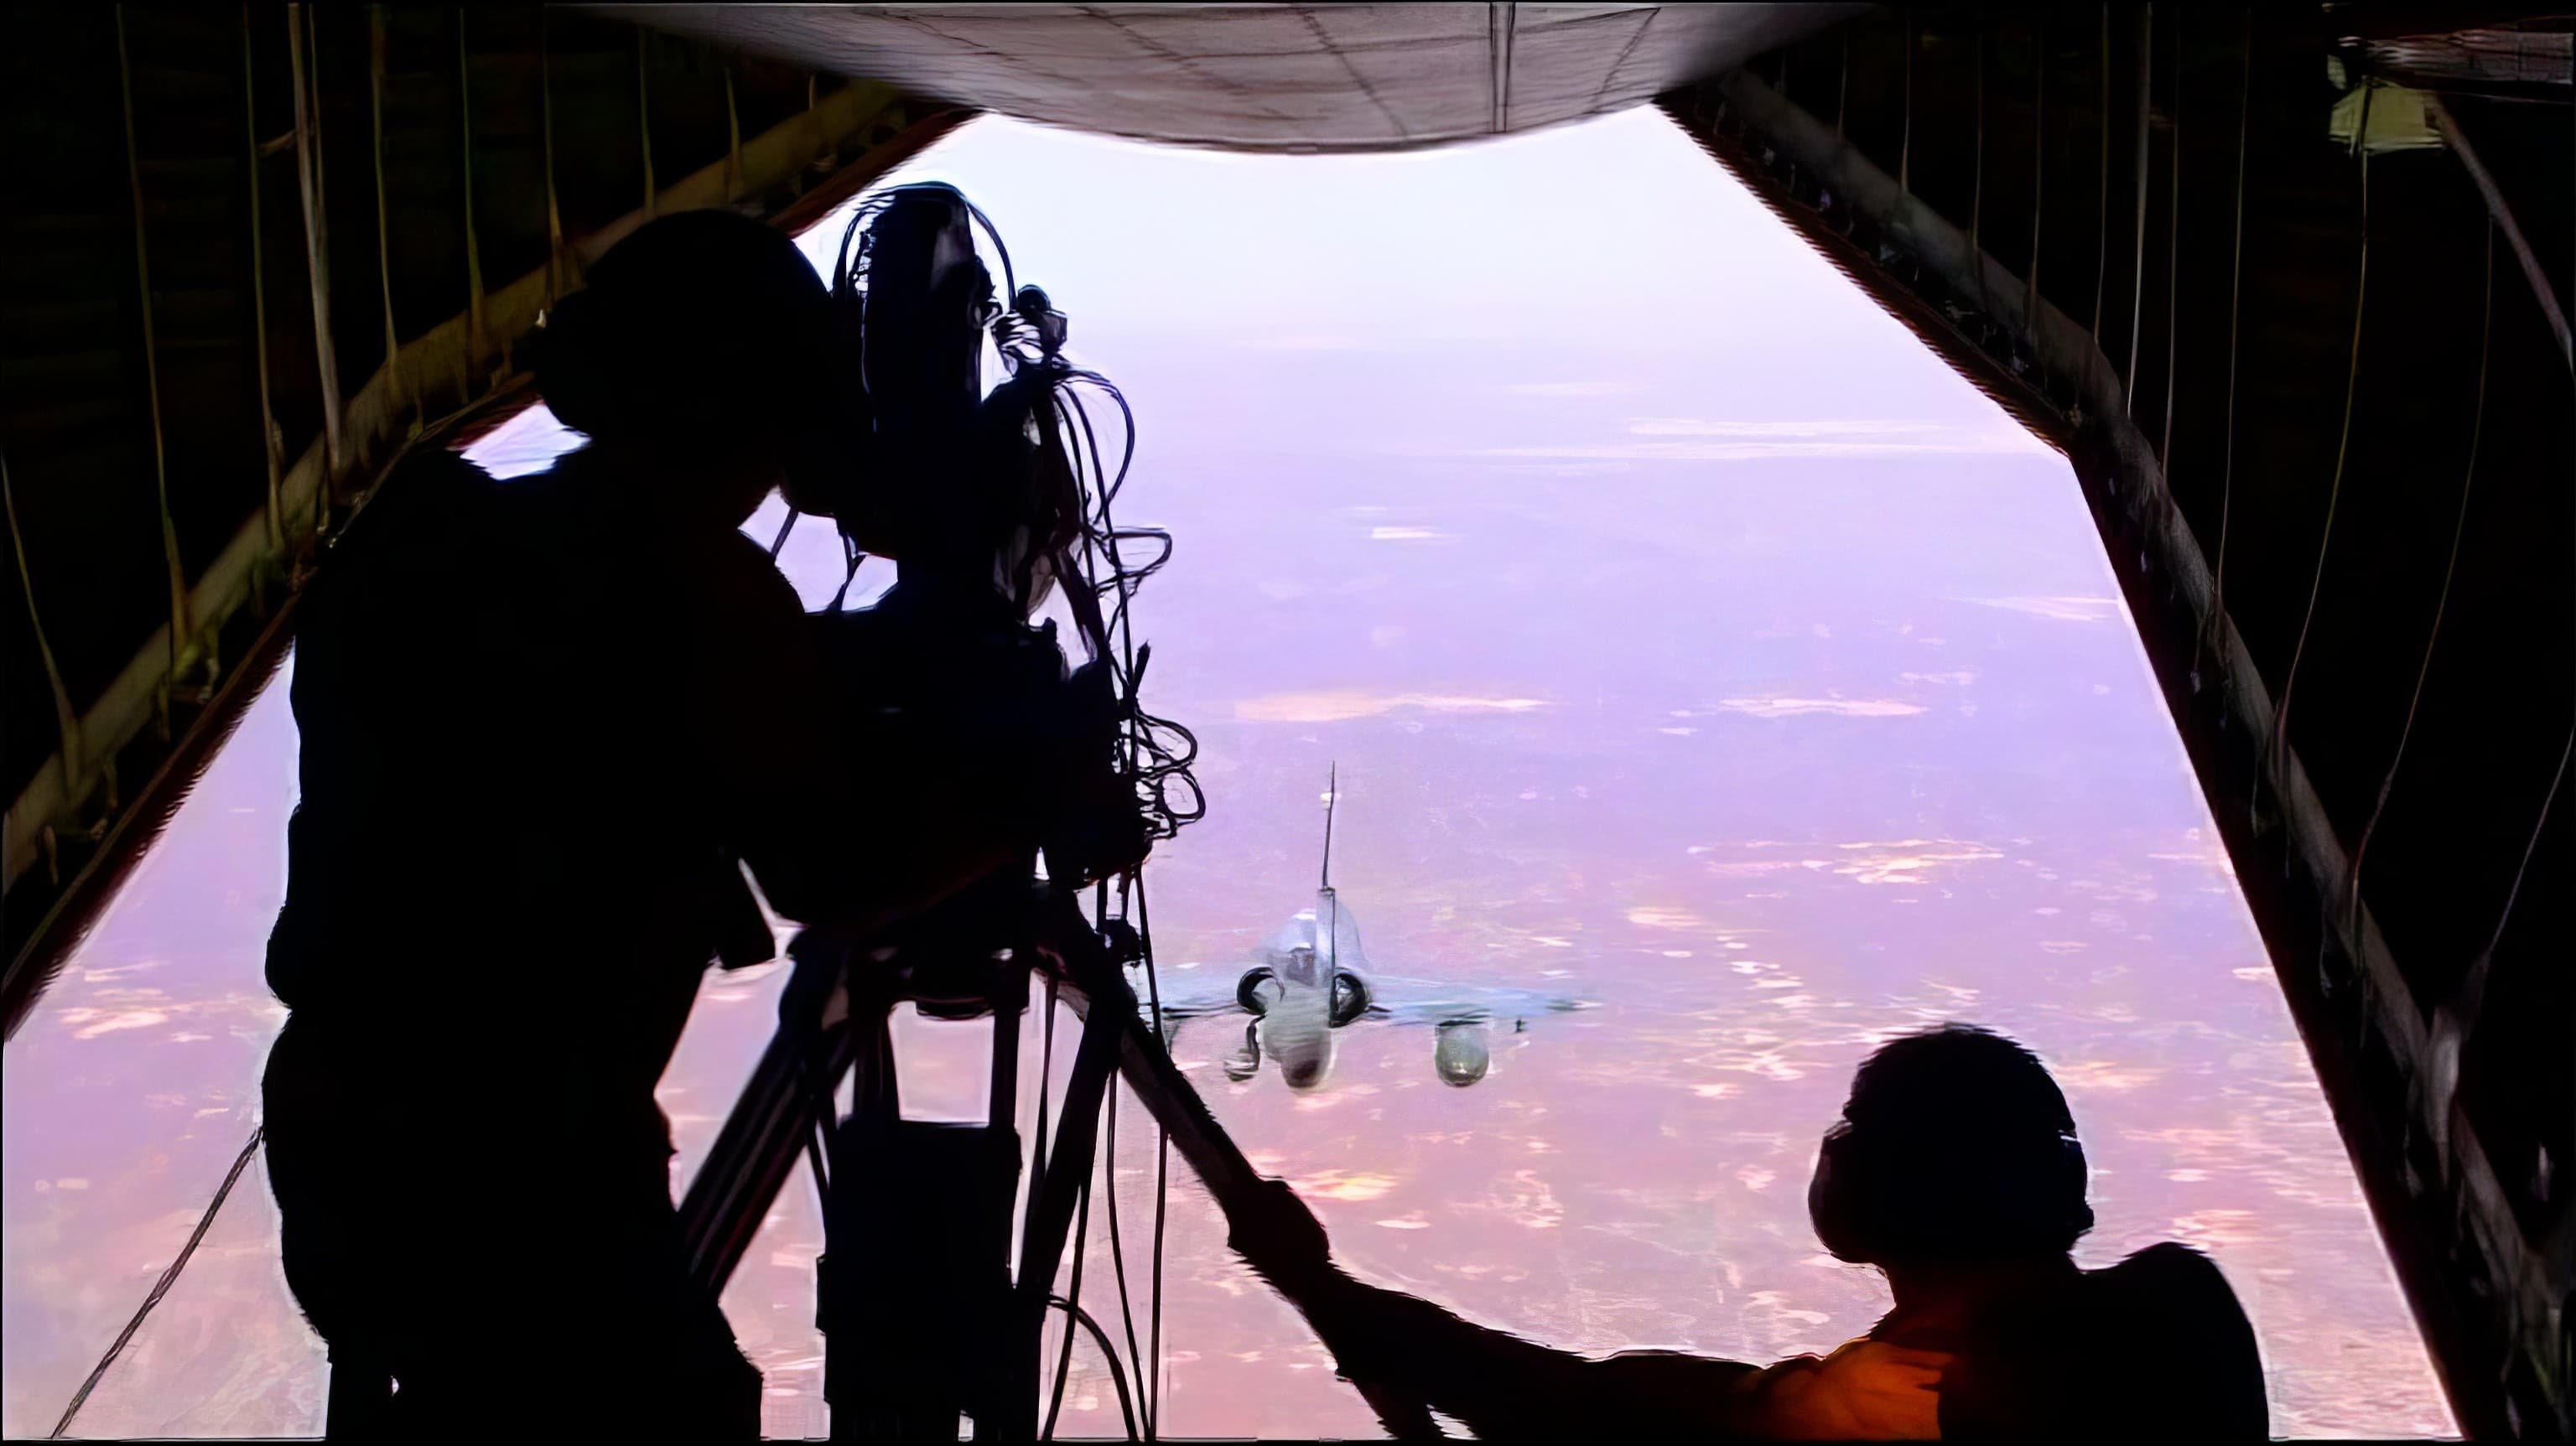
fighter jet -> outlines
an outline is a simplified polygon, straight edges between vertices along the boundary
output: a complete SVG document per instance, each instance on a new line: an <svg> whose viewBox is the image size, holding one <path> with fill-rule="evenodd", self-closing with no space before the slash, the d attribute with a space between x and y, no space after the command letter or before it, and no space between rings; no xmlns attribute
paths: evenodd
<svg viewBox="0 0 2576 1446"><path fill-rule="evenodd" d="M1311 1091L1325 1082L1335 1061L1335 1031L1364 1020L1433 1027L1435 1073L1443 1082L1460 1088L1478 1083L1490 1069L1489 1030L1505 1020L1519 1033L1531 1017L1586 1008L1585 1000L1528 990L1465 985L1377 975L1361 944L1355 916L1330 883L1330 850L1337 793L1337 766L1328 781L1323 859L1314 906L1296 914L1261 946L1248 966L1237 970L1188 964L1161 971L1158 982L1167 1043L1176 1038L1180 1024L1193 1019L1249 1015L1241 1045L1220 1062L1228 1078L1241 1082L1256 1076L1266 1054L1292 1090Z"/></svg>

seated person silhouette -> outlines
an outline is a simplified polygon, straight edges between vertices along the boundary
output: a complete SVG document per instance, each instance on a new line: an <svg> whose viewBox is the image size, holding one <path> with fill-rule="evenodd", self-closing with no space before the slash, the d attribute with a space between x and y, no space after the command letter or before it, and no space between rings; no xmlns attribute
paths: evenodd
<svg viewBox="0 0 2576 1446"><path fill-rule="evenodd" d="M775 953L742 868L783 916L866 932L947 896L1021 850L953 811L890 817L831 727L832 691L797 595L739 528L772 489L850 488L832 414L832 323L824 285L787 237L731 213L693 212L652 221L614 248L555 309L533 347L539 390L563 422L590 439L544 473L499 484L455 455L431 450L400 467L335 544L302 599L292 699L301 735L301 798L289 829L289 887L268 951L269 984L291 1012L263 1080L268 1154L289 1286L332 1352L332 1434L602 1433L749 1440L759 1435L760 1383L711 1297L686 1275L670 1191L671 1134L654 1096L711 958L744 965Z"/></svg>
<svg viewBox="0 0 2576 1446"><path fill-rule="evenodd" d="M1868 1333L1823 1357L1800 1357L1765 1367L1656 1350L1589 1360L1466 1323L1429 1303L1357 1282L1331 1264L1322 1230L1286 1186L1270 1181L1258 1214L1234 1219L1235 1247L1308 1317L1349 1377L1377 1393L1428 1404L1487 1438L1580 1439L1668 1434L1748 1439L2129 1438L2169 1440L2264 1439L2268 1428L2263 1379L2252 1329L2223 1277L2207 1258L2179 1243L2153 1245L2104 1270L2079 1270L2068 1253L2094 1220L2085 1199L2086 1166L2063 1095L2035 1056L1996 1034L1955 1023L1890 1041L1859 1068L1842 1119L1826 1134L1808 1199L1813 1225L1832 1255L1884 1270L1896 1304Z"/></svg>

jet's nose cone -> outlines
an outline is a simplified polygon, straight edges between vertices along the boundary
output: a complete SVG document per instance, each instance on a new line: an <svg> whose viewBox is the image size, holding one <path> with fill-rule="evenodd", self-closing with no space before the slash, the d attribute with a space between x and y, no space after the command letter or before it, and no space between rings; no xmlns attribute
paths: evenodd
<svg viewBox="0 0 2576 1446"><path fill-rule="evenodd" d="M1293 996L1260 1022L1259 1028L1263 1049L1278 1065L1281 1076L1291 1089L1302 1093L1322 1086L1330 1072L1336 1052L1335 1041L1320 1008L1296 1011L1289 1006L1304 1003L1320 1006L1320 999L1303 1000Z"/></svg>

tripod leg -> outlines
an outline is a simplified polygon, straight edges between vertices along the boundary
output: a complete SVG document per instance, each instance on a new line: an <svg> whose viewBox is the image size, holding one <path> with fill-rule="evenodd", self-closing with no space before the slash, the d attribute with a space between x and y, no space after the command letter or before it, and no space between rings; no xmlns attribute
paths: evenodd
<svg viewBox="0 0 2576 1446"><path fill-rule="evenodd" d="M1066 1091L1056 1137L1044 1177L1033 1186L1028 1221L1022 1236L1021 1268L1016 1285L1007 1361L1013 1374L1002 1406L1007 1414L995 1433L1004 1439L1023 1440L1035 1437L1038 1396L1038 1362L1048 1301L1065 1252L1081 1192L1092 1173L1102 1105L1117 1059L1120 1038L1112 1011L1094 1010L1085 1023Z"/></svg>
<svg viewBox="0 0 2576 1446"><path fill-rule="evenodd" d="M678 1208L692 1276L712 1293L720 1294L793 1168L819 1118L812 1106L852 1066L853 1030L838 1026L821 1036L774 1038Z"/></svg>
<svg viewBox="0 0 2576 1446"><path fill-rule="evenodd" d="M720 1295L819 1123L829 1123L830 1099L865 1035L848 1016L839 987L842 971L838 955L800 950L781 1008L781 1024L678 1207L691 1276L712 1294Z"/></svg>
<svg viewBox="0 0 2576 1446"><path fill-rule="evenodd" d="M994 1019L988 1082L988 1132L997 1149L1008 1149L1011 1171L998 1188L1013 1191L1020 1166L1017 1127L1018 1083L1022 1019L1030 1004L1030 969L1025 959L1016 956L996 961L990 999ZM975 1420L979 1435L1010 1439L1001 1424L1022 1414L1017 1404L1019 1375L1013 1356L996 1351L992 1370L984 1379L968 1414ZM1010 1199L1003 1199L987 1244L988 1259L1009 1265L1013 1248ZM1007 1333L1008 1309L994 1323Z"/></svg>
<svg viewBox="0 0 2576 1446"><path fill-rule="evenodd" d="M988 1090L988 1124L998 1135L1016 1130L1017 1084L1022 1018L1030 1003L1030 972L1026 962L1015 959L997 963L991 1000L994 1026Z"/></svg>
<svg viewBox="0 0 2576 1446"><path fill-rule="evenodd" d="M1073 996L1074 1007L1085 1019L1085 1047L1089 1046L1094 1030L1105 1022L1113 1035L1119 1068L1125 1080L1229 1218L1252 1202L1248 1193L1260 1188L1260 1177L1213 1116L1193 1086L1172 1061L1162 1040L1144 1023L1136 999L1121 975L1095 968L1082 971L1085 993ZM1354 1382L1394 1440L1437 1440L1445 1436L1424 1404L1366 1382Z"/></svg>
<svg viewBox="0 0 2576 1446"><path fill-rule="evenodd" d="M888 1005L874 1020L872 1029L864 1020L854 1019L851 1027L862 1036L854 1063L853 1117L888 1124L900 1119L900 1098L891 1033L892 1005Z"/></svg>

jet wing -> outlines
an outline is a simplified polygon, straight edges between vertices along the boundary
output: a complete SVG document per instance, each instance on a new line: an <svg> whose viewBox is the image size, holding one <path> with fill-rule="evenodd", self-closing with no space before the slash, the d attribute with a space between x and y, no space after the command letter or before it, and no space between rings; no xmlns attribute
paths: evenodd
<svg viewBox="0 0 2576 1446"><path fill-rule="evenodd" d="M1401 977L1378 977L1367 980L1372 995L1366 1017L1408 1024L1436 1024L1504 1019L1525 1019L1547 1014L1568 1013L1592 1007L1592 1002L1567 994L1505 986L1488 986Z"/></svg>
<svg viewBox="0 0 2576 1446"><path fill-rule="evenodd" d="M1503 1019L1518 1020L1591 1008L1594 1002L1565 993L1506 986L1491 986L1410 977L1359 975L1369 992L1369 1006L1363 1018L1418 1025ZM1166 1018L1187 1019L1246 1013L1237 989L1251 967L1198 964L1163 968L1156 978ZM1140 972L1134 982L1139 999L1145 999L1147 991Z"/></svg>
<svg viewBox="0 0 2576 1446"><path fill-rule="evenodd" d="M1165 1018L1190 1019L1229 1013L1244 1013L1236 992L1244 966L1192 964L1159 967L1154 982ZM1130 981L1137 999L1151 1008L1148 984L1141 969L1130 969Z"/></svg>

